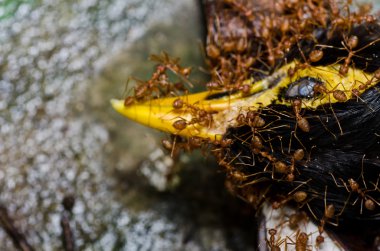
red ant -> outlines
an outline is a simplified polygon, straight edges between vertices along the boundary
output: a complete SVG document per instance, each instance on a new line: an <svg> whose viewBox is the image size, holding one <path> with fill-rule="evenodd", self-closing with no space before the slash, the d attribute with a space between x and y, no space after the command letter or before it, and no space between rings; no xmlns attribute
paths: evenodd
<svg viewBox="0 0 380 251"><path fill-rule="evenodd" d="M297 124L298 127L304 132L309 132L310 130L310 125L306 118L305 118L300 115L301 111L302 101L298 99L294 99L292 104L293 106L293 110L296 116Z"/></svg>

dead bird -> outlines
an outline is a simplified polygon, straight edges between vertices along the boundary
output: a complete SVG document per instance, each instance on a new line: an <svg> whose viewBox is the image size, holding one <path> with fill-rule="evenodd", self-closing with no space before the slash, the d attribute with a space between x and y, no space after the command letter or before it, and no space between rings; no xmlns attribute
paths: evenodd
<svg viewBox="0 0 380 251"><path fill-rule="evenodd" d="M187 82L191 69L179 66L178 60L170 59L166 54L154 58L159 64L151 79L136 86L134 95L123 100L111 100L113 107L122 114L142 124L173 134L174 141L165 144L172 152L209 145L220 166L225 170L230 190L258 210L265 200L275 209L287 204L306 210L319 227L319 235L315 244L321 244L325 228L331 227L332 231L343 236L358 235L356 225L367 229L356 244L342 244L349 249L373 248L375 237L380 234L380 158L380 95L379 91L380 71L380 26L375 17L368 13L369 9L365 4L356 12L351 11L349 4L332 1L294 1L288 0L259 3L252 1L226 0L222 1L204 1L207 35L205 48L211 79L207 84L208 91L190 95L181 85L171 83L167 76L168 71L174 72ZM173 93L179 92L185 95L172 97Z"/></svg>

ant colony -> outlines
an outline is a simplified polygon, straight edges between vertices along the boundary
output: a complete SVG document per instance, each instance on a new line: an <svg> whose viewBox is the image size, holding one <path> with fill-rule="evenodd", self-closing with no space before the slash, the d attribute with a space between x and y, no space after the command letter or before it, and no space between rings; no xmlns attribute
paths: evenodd
<svg viewBox="0 0 380 251"><path fill-rule="evenodd" d="M357 224L379 233L380 207L380 162L379 158L380 110L380 94L378 84L380 77L380 26L375 17L369 13L371 6L367 4L356 5L355 11L350 8L351 1L319 0L308 1L292 0L269 1L258 6L256 1L230 0L204 1L207 30L207 37L204 48L210 81L204 85L208 91L198 94L190 94L189 90L193 85L190 80L191 68L181 66L178 59L170 58L166 53L150 58L158 63L151 78L146 81L137 80L133 95L125 97L122 109L130 111L144 106L150 109L149 122L138 121L172 134L162 141L163 146L173 158L184 152L200 148L205 155L211 152L226 176L226 186L229 191L250 205L257 214L265 219L259 230L259 250L332 250L332 246L338 250L351 246L341 241L332 241L327 233L338 233ZM173 81L169 75L174 73L180 81ZM367 245L370 249L375 243L370 241ZM152 122L156 115L158 122Z"/></svg>

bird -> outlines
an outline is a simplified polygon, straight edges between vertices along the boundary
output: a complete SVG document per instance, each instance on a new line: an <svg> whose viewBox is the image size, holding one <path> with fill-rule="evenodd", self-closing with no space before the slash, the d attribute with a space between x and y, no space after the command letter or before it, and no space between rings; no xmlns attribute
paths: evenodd
<svg viewBox="0 0 380 251"><path fill-rule="evenodd" d="M165 54L152 58L159 63L151 79L136 87L134 95L121 100L114 99L110 102L116 111L137 122L173 135L173 142L165 141L164 147L174 152L181 148L188 149L207 146L226 175L226 180L230 190L258 211L267 202L275 209L288 205L306 212L318 226L318 234L314 245L321 245L324 239L323 235L326 230L338 235L347 250L377 249L376 240L380 235L380 24L365 4L356 12L351 10L348 2L326 1L297 1L285 0L267 3L251 1L234 0L214 1L203 1L207 31L205 50L211 79L206 85L209 90L192 94L179 85L170 82L166 71L174 72L187 84L190 69L179 65L178 60L171 59ZM353 236L361 236L355 243L348 241Z"/></svg>

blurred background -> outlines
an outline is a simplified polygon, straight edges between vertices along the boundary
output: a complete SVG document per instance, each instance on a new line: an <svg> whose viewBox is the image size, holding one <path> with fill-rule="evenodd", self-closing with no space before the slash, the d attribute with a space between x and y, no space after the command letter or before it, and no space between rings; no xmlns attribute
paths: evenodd
<svg viewBox="0 0 380 251"><path fill-rule="evenodd" d="M211 156L201 152L186 154L174 162L162 149L160 140L168 136L136 124L122 117L111 109L109 99L124 98L128 77L133 76L140 79L149 79L155 64L148 60L149 55L166 51L172 56L181 58L182 65L195 67L191 77L196 85L203 82L209 77L199 68L204 62L201 48L204 29L198 1L192 0L83 0L77 1L39 0L0 0L0 250L223 250L256 250L254 213L242 203L227 193L224 187L224 174L219 172ZM9 237L12 230L20 235ZM129 81L128 89L133 88L133 81ZM25 242L24 249L18 242Z"/></svg>

